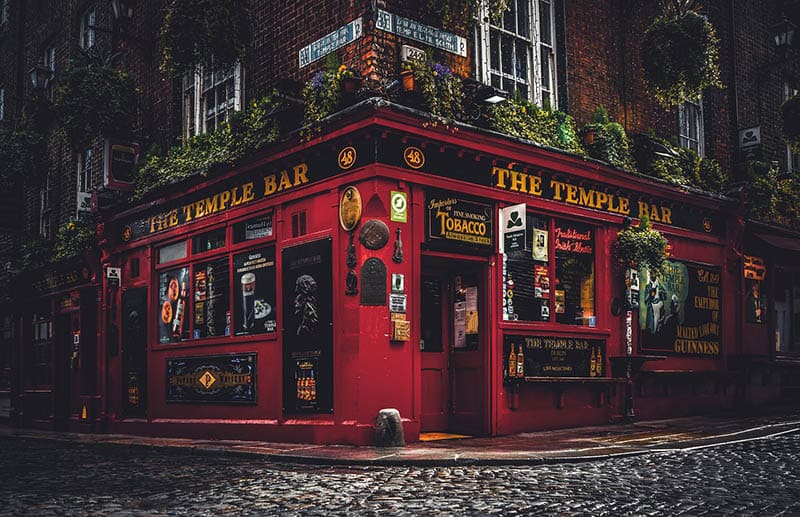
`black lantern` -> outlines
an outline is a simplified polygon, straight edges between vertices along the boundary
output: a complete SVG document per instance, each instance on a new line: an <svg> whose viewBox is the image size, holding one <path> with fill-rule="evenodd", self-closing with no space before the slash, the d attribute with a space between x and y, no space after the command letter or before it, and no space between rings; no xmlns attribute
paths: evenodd
<svg viewBox="0 0 800 517"><path fill-rule="evenodd" d="M795 32L797 27L785 17L782 21L772 27L771 29L776 47L781 51L785 51L789 49L793 46Z"/></svg>
<svg viewBox="0 0 800 517"><path fill-rule="evenodd" d="M133 12L134 0L111 0L114 17L116 21L130 21L133 16Z"/></svg>

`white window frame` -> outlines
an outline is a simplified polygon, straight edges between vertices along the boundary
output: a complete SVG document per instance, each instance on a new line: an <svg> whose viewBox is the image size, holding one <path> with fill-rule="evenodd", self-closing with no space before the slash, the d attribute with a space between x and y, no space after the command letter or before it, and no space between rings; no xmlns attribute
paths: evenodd
<svg viewBox="0 0 800 517"><path fill-rule="evenodd" d="M76 214L89 210L89 201L93 187L93 149L89 147L78 155L77 189L76 208Z"/></svg>
<svg viewBox="0 0 800 517"><path fill-rule="evenodd" d="M794 173L800 173L800 152L794 153L788 144L786 147L786 157L787 173L791 174ZM798 94L798 89L787 81L784 82L783 95L783 100L784 102L793 96Z"/></svg>
<svg viewBox="0 0 800 517"><path fill-rule="evenodd" d="M8 10L9 4L8 0L0 0L0 26L5 25L8 21L8 14L9 16Z"/></svg>
<svg viewBox="0 0 800 517"><path fill-rule="evenodd" d="M42 63L44 67L50 70L50 77L47 83L47 95L49 100L53 101L53 90L52 86L56 71L56 50L55 46L49 46L44 50L43 55Z"/></svg>
<svg viewBox="0 0 800 517"><path fill-rule="evenodd" d="M81 21L79 39L79 44L81 48L85 50L90 48L95 45L96 37L95 27L96 25L96 11L94 6L89 6L83 13L81 17Z"/></svg>
<svg viewBox="0 0 800 517"><path fill-rule="evenodd" d="M39 235L47 239L50 239L51 229L51 218L50 195L50 176L48 172L45 178L45 183L40 190L40 202L39 225Z"/></svg>
<svg viewBox="0 0 800 517"><path fill-rule="evenodd" d="M679 106L679 141L681 147L692 149L700 156L705 156L704 133L704 122L703 103L701 98L696 102L687 100ZM692 133L692 127L694 130L694 136Z"/></svg>
<svg viewBox="0 0 800 517"><path fill-rule="evenodd" d="M5 104L5 89L4 87L0 87L0 120L4 120Z"/></svg>
<svg viewBox="0 0 800 517"><path fill-rule="evenodd" d="M492 75L498 75L512 82L526 85L528 92L526 99L542 106L546 97L552 109L557 109L557 96L558 86L555 15L555 0L510 0L510 5L528 4L527 36L517 31L513 32L502 28L502 21L497 26L490 21L487 0L482 0L479 10L479 17L476 24L474 44L475 52L475 79L485 84L492 85ZM524 43L527 47L526 63L527 71L526 77L519 77L514 73L508 74L504 71L491 69L491 36L493 31L512 37L518 43ZM546 7L549 11L549 25L550 43L544 42L541 37L542 32L540 7ZM549 90L543 87L543 82L541 61L544 48L551 51L548 61L550 76L548 80ZM500 90L504 90L502 82L499 86L495 84ZM516 69L516 62L511 65ZM500 55L501 64L503 59Z"/></svg>
<svg viewBox="0 0 800 517"><path fill-rule="evenodd" d="M201 66L196 69L193 74L183 77L183 134L186 139L209 131L206 115L208 111L207 104L209 96L216 94L216 85L226 81L229 76L226 75L224 80L220 81L216 80L219 72L213 72L214 85L204 88L205 69ZM234 111L241 111L243 103L243 75L241 63L237 62L233 67L233 99L228 100L233 102L233 106L224 110L224 117L215 115L214 127L224 120L228 119L228 114Z"/></svg>

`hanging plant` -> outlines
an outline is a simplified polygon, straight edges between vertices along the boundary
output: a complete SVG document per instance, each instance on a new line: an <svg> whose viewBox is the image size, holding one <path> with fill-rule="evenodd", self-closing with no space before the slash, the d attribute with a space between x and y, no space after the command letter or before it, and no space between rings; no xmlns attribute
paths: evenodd
<svg viewBox="0 0 800 517"><path fill-rule="evenodd" d="M96 249L98 241L97 232L97 222L94 216L89 213L83 212L78 218L70 220L59 227L55 241L53 259L57 262L65 261L79 256L89 251Z"/></svg>
<svg viewBox="0 0 800 517"><path fill-rule="evenodd" d="M645 31L641 49L641 58L645 80L659 103L666 107L678 105L688 99L697 101L704 89L714 86L722 88L718 63L718 49L719 43L713 27L704 17L689 9L694 4L677 0L668 4L674 8L655 20Z"/></svg>
<svg viewBox="0 0 800 517"><path fill-rule="evenodd" d="M244 57L249 37L249 18L246 1L214 0L172 0L167 8L163 24L160 31L163 48L162 70L173 73L189 73L199 65L223 69L231 66Z"/></svg>
<svg viewBox="0 0 800 517"><path fill-rule="evenodd" d="M18 129L0 128L0 191L10 191L19 186L25 178L37 177L45 170L46 150L45 139L40 132L24 128Z"/></svg>
<svg viewBox="0 0 800 517"><path fill-rule="evenodd" d="M666 254L666 240L660 232L652 228L648 216L644 213L638 226L628 225L618 232L615 247L616 255L623 268L646 269L655 272L659 272L663 266Z"/></svg>
<svg viewBox="0 0 800 517"><path fill-rule="evenodd" d="M355 73L344 65L339 63L338 59L334 54L330 54L326 60L325 68L315 73L305 85L302 92L304 103L304 125L313 125L334 112L341 102L343 89L343 82L356 78Z"/></svg>
<svg viewBox="0 0 800 517"><path fill-rule="evenodd" d="M792 151L796 153L800 152L800 95L794 95L785 101L781 107L781 117L783 134L788 144L792 149Z"/></svg>
<svg viewBox="0 0 800 517"><path fill-rule="evenodd" d="M499 23L504 13L508 10L510 0L426 0L425 9L428 19L434 23L441 23L442 27L447 29L463 31L475 22L480 14L480 7L482 2L486 2L488 17L492 23Z"/></svg>
<svg viewBox="0 0 800 517"><path fill-rule="evenodd" d="M54 104L56 112L69 140L76 150L84 150L97 136L126 138L130 137L137 111L137 97L133 80L128 74L113 67L110 57L104 58L86 53L72 61L66 72L63 85L56 90Z"/></svg>

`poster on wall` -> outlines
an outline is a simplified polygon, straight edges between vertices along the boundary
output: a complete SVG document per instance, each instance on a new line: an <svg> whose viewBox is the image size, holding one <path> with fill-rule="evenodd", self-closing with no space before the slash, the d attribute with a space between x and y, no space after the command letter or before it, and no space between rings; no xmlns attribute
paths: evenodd
<svg viewBox="0 0 800 517"><path fill-rule="evenodd" d="M640 293L639 306L640 348L649 351L686 355L716 356L720 354L721 322L720 268L714 266L698 265L676 261L666 261L660 275L644 269L639 272Z"/></svg>
<svg viewBox="0 0 800 517"><path fill-rule="evenodd" d="M166 360L166 402L171 403L209 403L232 404L256 404L256 353L246 353L244 354L171 358Z"/></svg>
<svg viewBox="0 0 800 517"><path fill-rule="evenodd" d="M233 325L236 335L258 334L275 332L277 328L275 310L275 253L274 248L263 248L236 255L233 259L234 271Z"/></svg>
<svg viewBox="0 0 800 517"><path fill-rule="evenodd" d="M227 322L230 313L228 272L229 268L227 258L194 266L193 271L194 304L193 308L194 316L193 321L194 325L193 338L199 338L230 335L230 327Z"/></svg>
<svg viewBox="0 0 800 517"><path fill-rule="evenodd" d="M159 314L158 323L159 343L163 344L182 341L189 338L187 310L189 282L189 268L180 268L159 273Z"/></svg>
<svg viewBox="0 0 800 517"><path fill-rule="evenodd" d="M282 302L284 383L283 390L284 413L310 413L331 412L333 407L332 340L332 298L331 241L326 239L286 248L282 251L282 274L283 296Z"/></svg>

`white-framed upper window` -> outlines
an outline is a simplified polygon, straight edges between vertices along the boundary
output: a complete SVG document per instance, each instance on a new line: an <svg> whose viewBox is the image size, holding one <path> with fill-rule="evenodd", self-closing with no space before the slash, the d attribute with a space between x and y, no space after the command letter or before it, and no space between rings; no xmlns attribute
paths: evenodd
<svg viewBox="0 0 800 517"><path fill-rule="evenodd" d="M699 156L704 156L704 132L703 117L702 98L696 102L687 100L679 106L679 136L680 146L694 150Z"/></svg>
<svg viewBox="0 0 800 517"><path fill-rule="evenodd" d="M0 25L4 25L8 21L9 9L8 0L0 0Z"/></svg>
<svg viewBox="0 0 800 517"><path fill-rule="evenodd" d="M553 109L557 108L557 67L555 37L555 12L552 0L509 0L509 7L500 20L495 23L490 20L487 0L482 0L479 12L479 18L475 31L475 71L476 79L511 94L517 93L524 98L541 105L548 103Z"/></svg>
<svg viewBox="0 0 800 517"><path fill-rule="evenodd" d="M50 100L53 100L53 90L52 86L56 71L56 50L55 46L50 46L45 49L43 53L42 63L44 67L50 70L50 77L47 86L47 95Z"/></svg>
<svg viewBox="0 0 800 517"><path fill-rule="evenodd" d="M78 214L79 212L90 210L90 199L93 186L93 152L91 146L80 153L78 161L77 188L77 200L76 205Z"/></svg>
<svg viewBox="0 0 800 517"><path fill-rule="evenodd" d="M0 87L0 120L4 120L5 102L5 89L4 87Z"/></svg>
<svg viewBox="0 0 800 517"><path fill-rule="evenodd" d="M231 114L242 109L243 90L242 85L242 71L241 64L237 63L231 67L223 70L214 70L207 68L198 68L195 73L184 77L183 88L184 134L186 138L213 131L222 122L228 120Z"/></svg>
<svg viewBox="0 0 800 517"><path fill-rule="evenodd" d="M96 12L93 5L85 10L81 18L79 42L82 49L89 49L95 44L95 30Z"/></svg>
<svg viewBox="0 0 800 517"><path fill-rule="evenodd" d="M800 153L795 153L787 144L786 148L787 164L787 173L796 173L800 172ZM792 85L788 81L784 83L783 100L784 102L799 93L796 85Z"/></svg>
<svg viewBox="0 0 800 517"><path fill-rule="evenodd" d="M39 234L45 238L50 238L51 228L51 218L50 195L50 176L48 172L45 178L45 183L40 190L40 202L39 225Z"/></svg>

